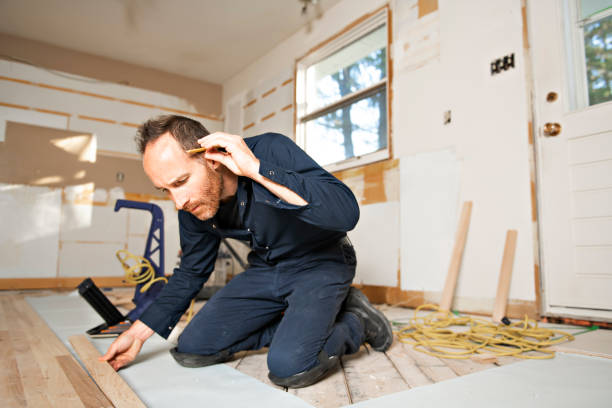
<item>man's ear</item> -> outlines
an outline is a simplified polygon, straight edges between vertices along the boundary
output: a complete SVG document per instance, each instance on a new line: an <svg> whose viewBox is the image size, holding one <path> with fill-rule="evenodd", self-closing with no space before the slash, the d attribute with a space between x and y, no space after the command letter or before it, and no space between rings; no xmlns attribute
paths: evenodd
<svg viewBox="0 0 612 408"><path fill-rule="evenodd" d="M206 165L212 170L216 171L220 169L221 163L215 160L207 159L203 159L206 161Z"/></svg>

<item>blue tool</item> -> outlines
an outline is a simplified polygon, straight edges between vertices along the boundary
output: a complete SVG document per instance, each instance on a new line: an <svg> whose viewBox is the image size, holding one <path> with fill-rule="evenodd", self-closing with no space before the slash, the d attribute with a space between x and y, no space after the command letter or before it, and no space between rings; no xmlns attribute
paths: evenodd
<svg viewBox="0 0 612 408"><path fill-rule="evenodd" d="M114 210L116 212L123 208L127 208L150 211L152 219L146 243L145 250L143 257L147 259L151 264L155 272L155 279L165 277L164 270L164 224L163 213L160 207L155 204L129 200L117 199ZM153 301L158 295L165 283L160 280L152 284L146 291L142 292L140 290L147 282L137 284L134 296L132 300L136 306L126 317L132 322L138 319L139 317ZM154 258L158 258L156 262Z"/></svg>

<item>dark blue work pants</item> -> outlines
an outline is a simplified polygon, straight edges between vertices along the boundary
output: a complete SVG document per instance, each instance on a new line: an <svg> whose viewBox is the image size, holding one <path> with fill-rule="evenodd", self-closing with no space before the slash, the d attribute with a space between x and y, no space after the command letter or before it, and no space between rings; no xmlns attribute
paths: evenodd
<svg viewBox="0 0 612 408"><path fill-rule="evenodd" d="M330 356L340 356L357 352L363 341L363 325L356 315L340 311L355 273L355 255L352 246L344 240L330 248L310 254L298 259L285 260L274 265L265 263L255 256L249 256L250 268L238 275L212 297L194 317L179 338L178 352L211 355L227 350L231 353L269 346L268 367L271 373L281 379L311 369L318 364L318 356L322 349Z"/></svg>

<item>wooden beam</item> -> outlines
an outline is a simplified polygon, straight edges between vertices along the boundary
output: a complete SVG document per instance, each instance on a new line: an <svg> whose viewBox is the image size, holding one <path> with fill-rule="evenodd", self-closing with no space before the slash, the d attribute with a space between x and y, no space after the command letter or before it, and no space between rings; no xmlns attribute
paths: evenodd
<svg viewBox="0 0 612 408"><path fill-rule="evenodd" d="M517 237L517 230L508 230L507 232L505 245L497 291L492 318L493 322L500 322L506 315L506 309L509 293L516 245Z"/></svg>
<svg viewBox="0 0 612 408"><path fill-rule="evenodd" d="M467 238L467 234L471 216L472 202L468 201L463 204L463 206L455 239L455 243L444 287L440 304L440 310L451 310L455 290L465 245Z"/></svg>
<svg viewBox="0 0 612 408"><path fill-rule="evenodd" d="M106 396L113 404L116 407L146 407L145 405L134 392L112 367L106 362L97 360L100 354L97 350L85 335L76 335L69 338L70 343L80 358L91 376Z"/></svg>

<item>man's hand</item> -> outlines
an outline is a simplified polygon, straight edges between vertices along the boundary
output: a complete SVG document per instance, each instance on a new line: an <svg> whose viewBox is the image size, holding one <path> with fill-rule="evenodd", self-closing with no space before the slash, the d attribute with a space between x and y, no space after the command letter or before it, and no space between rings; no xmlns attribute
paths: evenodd
<svg viewBox="0 0 612 408"><path fill-rule="evenodd" d="M245 176L257 181L262 177L259 174L259 161L252 152L240 136L220 132L216 132L198 140L198 144L207 149L203 156L207 159L218 161L235 174L239 176ZM221 146L226 152L218 151Z"/></svg>
<svg viewBox="0 0 612 408"><path fill-rule="evenodd" d="M220 162L232 172L238 176L246 176L259 183L279 198L290 204L301 206L307 205L309 203L295 192L286 187L271 180L259 174L260 162L244 141L242 137L221 132L216 132L198 140L199 144L206 149L204 158ZM224 148L225 152L219 151L218 148Z"/></svg>
<svg viewBox="0 0 612 408"><path fill-rule="evenodd" d="M105 355L99 358L100 361L107 361L116 370L128 364L133 361L141 349L143 344L153 333L151 329L137 319L130 328L119 336L111 345Z"/></svg>

